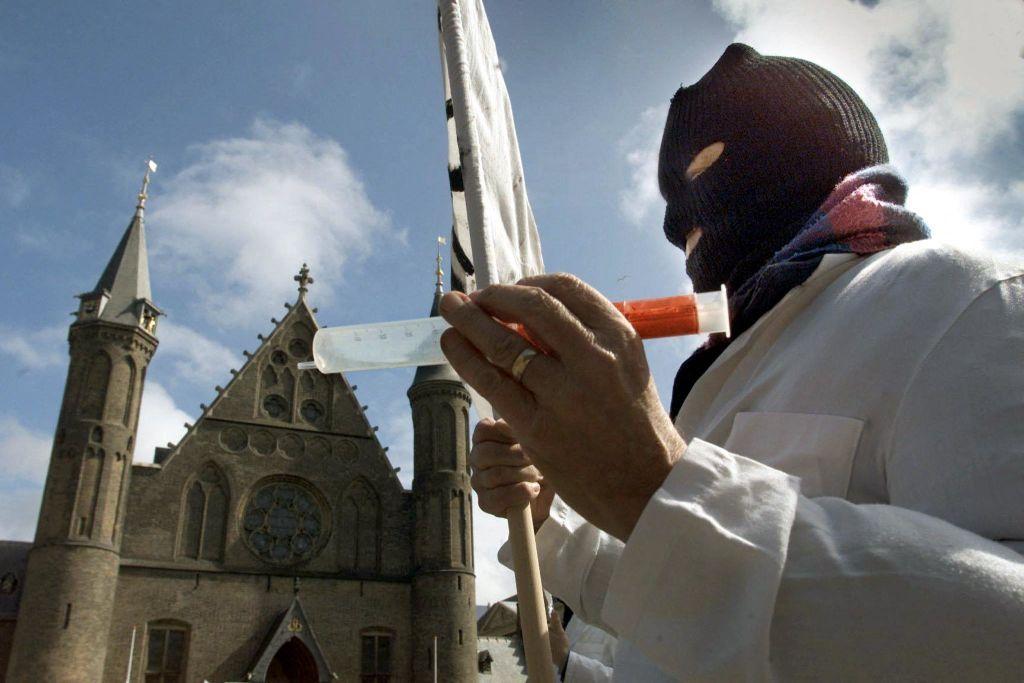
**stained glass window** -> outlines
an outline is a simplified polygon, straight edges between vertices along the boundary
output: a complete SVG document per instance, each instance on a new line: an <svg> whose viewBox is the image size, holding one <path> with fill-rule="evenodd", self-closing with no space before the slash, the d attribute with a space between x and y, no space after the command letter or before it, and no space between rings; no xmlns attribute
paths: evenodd
<svg viewBox="0 0 1024 683"><path fill-rule="evenodd" d="M278 481L264 486L257 490L248 502L243 520L245 536L249 546L258 556L275 564L292 564L311 558L319 548L323 527L324 512L310 491L295 483Z"/></svg>

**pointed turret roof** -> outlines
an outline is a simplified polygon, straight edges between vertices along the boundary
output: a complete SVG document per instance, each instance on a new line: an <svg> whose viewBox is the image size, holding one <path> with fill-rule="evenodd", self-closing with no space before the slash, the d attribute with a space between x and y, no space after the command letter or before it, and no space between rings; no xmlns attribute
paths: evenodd
<svg viewBox="0 0 1024 683"><path fill-rule="evenodd" d="M106 294L109 298L100 315L100 319L134 326L139 324L138 301L143 301L152 306L145 231L144 212L150 173L148 171L156 165L151 163L145 175L135 212L118 245L95 287L90 295Z"/></svg>
<svg viewBox="0 0 1024 683"><path fill-rule="evenodd" d="M411 386L430 381L452 381L461 383L461 379L454 371L448 363L447 364L418 366ZM444 294L443 275L440 252L438 252L435 290L429 316L438 318L440 301Z"/></svg>

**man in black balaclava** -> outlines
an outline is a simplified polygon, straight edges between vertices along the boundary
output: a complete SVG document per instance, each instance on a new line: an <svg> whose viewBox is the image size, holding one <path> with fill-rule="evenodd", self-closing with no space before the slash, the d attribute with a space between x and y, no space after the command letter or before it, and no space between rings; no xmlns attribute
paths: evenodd
<svg viewBox="0 0 1024 683"><path fill-rule="evenodd" d="M801 60L766 56L739 44L730 46L704 78L674 95L662 143L658 177L667 203L664 233L688 253L687 268L697 292L728 287L733 339L714 337L684 362L676 378L670 416L659 399L638 335L602 295L572 275L546 275L441 300L441 313L454 325L441 339L450 363L504 418L479 422L473 435L472 482L482 510L497 515L529 500L537 527L536 541L544 587L564 600L581 619L617 635L614 676L622 681L913 680L1020 680L1024 639L1024 311L1024 269L928 239L922 220L904 207L907 184L887 162L886 148L874 118L850 87L825 69ZM525 324L548 352L539 353L493 318Z"/></svg>
<svg viewBox="0 0 1024 683"><path fill-rule="evenodd" d="M712 291L724 284L732 297L733 337L741 334L793 287L810 275L820 260L813 258L804 261L802 267L772 274L776 282L755 301L736 296L769 261L804 228L835 186L848 174L888 162L886 145L876 120L857 94L834 74L808 61L784 57L763 56L749 46L734 43L696 84L680 88L672 101L660 149L659 184L667 204L663 231L670 242L687 252L686 269L696 292ZM728 344L724 336L716 337L681 367L673 387L670 414L675 417L691 387ZM925 237L924 230L909 237ZM890 240L878 247L895 246Z"/></svg>
<svg viewBox="0 0 1024 683"><path fill-rule="evenodd" d="M683 249L689 232L696 226L703 228L703 237L687 260L687 271L697 292L712 291L722 284L734 292L795 235L843 177L862 169L888 162L885 142L874 117L855 92L834 74L808 61L784 57L762 56L749 46L734 43L699 82L680 89L673 98L662 140L659 163L659 184L667 202L664 230L669 241ZM718 142L724 142L722 154L695 178L687 178L686 168L701 151Z"/></svg>

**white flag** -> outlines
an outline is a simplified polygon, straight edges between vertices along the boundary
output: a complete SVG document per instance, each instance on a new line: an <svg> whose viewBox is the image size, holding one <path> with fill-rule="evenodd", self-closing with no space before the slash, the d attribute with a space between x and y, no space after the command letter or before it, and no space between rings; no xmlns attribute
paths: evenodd
<svg viewBox="0 0 1024 683"><path fill-rule="evenodd" d="M449 129L449 173L453 203L452 271L454 288L466 291L496 283L507 283L544 271L538 232L527 195L510 102L501 71L496 48L482 0L438 0L441 51Z"/></svg>
<svg viewBox="0 0 1024 683"><path fill-rule="evenodd" d="M157 165L155 161L151 159L146 163L148 163L148 167L151 173L152 172L156 172L157 170Z"/></svg>

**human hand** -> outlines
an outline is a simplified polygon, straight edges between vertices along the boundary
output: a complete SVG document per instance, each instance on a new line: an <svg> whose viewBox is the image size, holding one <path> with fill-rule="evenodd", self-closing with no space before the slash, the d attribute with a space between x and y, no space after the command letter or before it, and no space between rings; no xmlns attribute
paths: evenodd
<svg viewBox="0 0 1024 683"><path fill-rule="evenodd" d="M469 456L472 469L471 483L477 494L478 504L482 510L496 516L504 517L508 509L518 506L526 502L530 502L535 532L548 517L554 494L512 433L507 423L503 420L496 421L486 418L478 423L473 432L473 446Z"/></svg>
<svg viewBox="0 0 1024 683"><path fill-rule="evenodd" d="M527 278L514 285L495 285L473 293L472 298L455 291L444 296L440 311L452 326L441 337L442 350L456 371L497 409L532 462L559 495L591 523L626 541L643 509L686 447L662 406L648 368L642 341L626 320L601 294L572 275L556 274ZM496 320L524 324L530 336L550 352L532 357L517 383L511 376L511 367L529 343Z"/></svg>
<svg viewBox="0 0 1024 683"><path fill-rule="evenodd" d="M570 650L570 645L568 637L562 625L561 619L557 611L552 610L549 619L549 627L548 632L553 664L560 672L563 671L567 663Z"/></svg>

